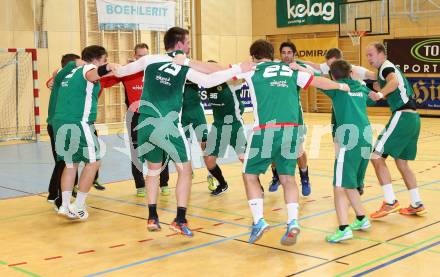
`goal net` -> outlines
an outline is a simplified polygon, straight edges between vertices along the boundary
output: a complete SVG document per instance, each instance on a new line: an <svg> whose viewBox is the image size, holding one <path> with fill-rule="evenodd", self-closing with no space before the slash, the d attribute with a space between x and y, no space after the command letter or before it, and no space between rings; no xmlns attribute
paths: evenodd
<svg viewBox="0 0 440 277"><path fill-rule="evenodd" d="M0 141L15 140L36 140L39 133L39 120L38 97L36 63L36 49L0 49Z"/></svg>

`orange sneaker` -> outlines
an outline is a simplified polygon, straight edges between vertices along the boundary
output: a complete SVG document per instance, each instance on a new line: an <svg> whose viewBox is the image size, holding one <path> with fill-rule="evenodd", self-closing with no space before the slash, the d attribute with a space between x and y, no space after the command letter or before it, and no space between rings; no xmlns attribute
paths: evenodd
<svg viewBox="0 0 440 277"><path fill-rule="evenodd" d="M420 204L416 207L411 206L413 205L409 205L409 207L405 208L401 208L399 211L400 214L405 215L422 215L426 213L427 212L423 204L422 203L418 203Z"/></svg>
<svg viewBox="0 0 440 277"><path fill-rule="evenodd" d="M151 219L148 219L147 222L147 227L148 231L152 232L159 231L161 230L160 223L159 225L159 220L155 218Z"/></svg>
<svg viewBox="0 0 440 277"><path fill-rule="evenodd" d="M389 204L384 201L380 209L370 215L370 218L374 219L383 217L391 213L393 213L399 211L400 207L400 205L398 201L396 199L393 204Z"/></svg>
<svg viewBox="0 0 440 277"><path fill-rule="evenodd" d="M170 227L171 230L175 232L183 235L187 237L193 237L193 233L189 228L187 223L177 223L175 219L171 224Z"/></svg>

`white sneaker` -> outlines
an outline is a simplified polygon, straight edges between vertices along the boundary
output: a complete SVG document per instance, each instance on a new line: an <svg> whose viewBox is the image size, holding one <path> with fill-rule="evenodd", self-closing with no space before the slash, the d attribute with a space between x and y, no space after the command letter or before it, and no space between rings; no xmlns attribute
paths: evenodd
<svg viewBox="0 0 440 277"><path fill-rule="evenodd" d="M81 209L78 208L74 202L73 204L69 205L68 210L69 208L69 212L73 213L75 216L77 218L81 220L87 220L87 219L89 215L86 209L86 206L85 206Z"/></svg>
<svg viewBox="0 0 440 277"><path fill-rule="evenodd" d="M69 219L77 219L78 217L67 208L63 206L60 206L57 211L58 215L60 216L64 216L68 218Z"/></svg>

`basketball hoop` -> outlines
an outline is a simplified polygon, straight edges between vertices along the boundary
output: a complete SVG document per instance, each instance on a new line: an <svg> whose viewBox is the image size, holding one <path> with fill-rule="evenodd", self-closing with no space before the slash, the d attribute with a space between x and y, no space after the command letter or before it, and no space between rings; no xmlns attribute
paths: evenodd
<svg viewBox="0 0 440 277"><path fill-rule="evenodd" d="M353 45L360 45L360 43L361 37L365 36L367 32L365 31L349 31L348 34L351 40Z"/></svg>

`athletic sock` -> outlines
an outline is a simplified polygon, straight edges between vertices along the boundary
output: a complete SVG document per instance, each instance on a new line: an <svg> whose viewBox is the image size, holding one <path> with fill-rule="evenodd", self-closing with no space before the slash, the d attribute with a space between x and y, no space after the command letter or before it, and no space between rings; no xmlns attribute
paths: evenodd
<svg viewBox="0 0 440 277"><path fill-rule="evenodd" d="M212 169L208 169L212 176L216 178L216 179L219 183L219 185L224 186L226 185L226 182L224 178L221 170L219 166L216 163L216 166Z"/></svg>
<svg viewBox="0 0 440 277"><path fill-rule="evenodd" d="M288 224L293 220L298 218L298 207L299 207L298 203L290 203L286 204L286 206L288 215L287 224Z"/></svg>
<svg viewBox="0 0 440 277"><path fill-rule="evenodd" d="M384 194L385 202L390 205L393 204L396 199L393 189L392 184L385 184L387 185L383 185L382 187Z"/></svg>
<svg viewBox="0 0 440 277"><path fill-rule="evenodd" d="M360 215L362 216L356 216L356 217L358 221L362 221L365 217L365 215Z"/></svg>
<svg viewBox="0 0 440 277"><path fill-rule="evenodd" d="M186 212L187 208L185 207L177 207L177 211L176 222L179 223L187 223L186 216Z"/></svg>
<svg viewBox="0 0 440 277"><path fill-rule="evenodd" d="M157 204L148 204L149 215L148 219L158 219L157 208Z"/></svg>
<svg viewBox="0 0 440 277"><path fill-rule="evenodd" d="M414 188L409 190L411 201L411 206L413 207L417 207L421 202L420 196L419 193L418 188Z"/></svg>
<svg viewBox="0 0 440 277"><path fill-rule="evenodd" d="M257 224L260 219L263 218L263 200L262 198L258 198L256 199L252 199L248 201L248 203L250 207L254 222L254 224Z"/></svg>
<svg viewBox="0 0 440 277"><path fill-rule="evenodd" d="M349 225L339 225L339 229L340 231L344 231L348 226Z"/></svg>
<svg viewBox="0 0 440 277"><path fill-rule="evenodd" d="M85 201L87 197L88 193L83 193L85 192L78 191L77 194L76 201L75 199L75 204L79 209L83 209L85 205Z"/></svg>
<svg viewBox="0 0 440 277"><path fill-rule="evenodd" d="M70 203L72 194L72 191L63 191L62 194L62 206L66 208L67 208Z"/></svg>

